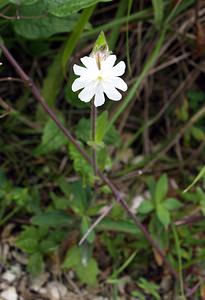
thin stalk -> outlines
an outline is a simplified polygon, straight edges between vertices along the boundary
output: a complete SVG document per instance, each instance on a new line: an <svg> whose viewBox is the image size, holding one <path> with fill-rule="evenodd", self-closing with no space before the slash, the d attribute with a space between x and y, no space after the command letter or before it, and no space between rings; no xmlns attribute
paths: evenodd
<svg viewBox="0 0 205 300"><path fill-rule="evenodd" d="M130 76L132 73L130 58L129 43L129 23L127 19L126 26L126 48L127 64ZM128 0L128 4L127 15L128 18L130 16L131 8L132 8L133 0Z"/></svg>
<svg viewBox="0 0 205 300"><path fill-rule="evenodd" d="M0 226L4 225L12 216L13 218L13 214L14 215L21 209L19 207L15 207L12 211L7 214L0 222Z"/></svg>
<svg viewBox="0 0 205 300"><path fill-rule="evenodd" d="M178 260L179 277L179 281L181 296L184 298L182 299L186 299L184 290L183 275L182 268L183 270L182 265L182 260L181 253L180 242L177 230L174 224L172 224L171 227L173 232L175 243L176 249Z"/></svg>
<svg viewBox="0 0 205 300"><path fill-rule="evenodd" d="M18 63L11 54L7 48L4 44L0 43L0 47L4 54L7 59L14 68L19 76L25 83L31 91L34 97L42 106L45 111L55 123L58 127L64 134L68 138L69 142L73 144L79 152L90 165L92 165L92 160L87 153L73 136L68 129L64 127L64 126L53 111L47 104L41 94L39 90L31 78L26 74ZM107 176L105 176L97 167L97 174L101 179L111 190L116 202L120 204L127 214L133 221L136 226L140 229L144 236L147 240L157 252L162 259L172 275L173 275L175 279L178 279L178 274L166 258L165 254L156 241L151 236L146 228L141 222L138 218L130 209L128 205L124 199L123 199L121 194L115 186L110 180Z"/></svg>
<svg viewBox="0 0 205 300"><path fill-rule="evenodd" d="M95 177L97 174L97 160L96 147L95 143L96 137L96 127L97 113L97 109L94 104L94 102L93 100L91 107L91 120L92 136L93 147L92 152L92 160L93 170Z"/></svg>
<svg viewBox="0 0 205 300"><path fill-rule="evenodd" d="M104 211L96 220L89 228L82 238L81 239L79 243L80 246L87 238L90 234L96 227L109 213L112 209L114 205L115 204L111 204L111 205L107 207Z"/></svg>

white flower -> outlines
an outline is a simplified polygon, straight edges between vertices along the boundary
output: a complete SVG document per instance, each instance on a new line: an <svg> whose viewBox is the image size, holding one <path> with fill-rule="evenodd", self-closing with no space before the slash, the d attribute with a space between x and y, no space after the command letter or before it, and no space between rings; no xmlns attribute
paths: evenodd
<svg viewBox="0 0 205 300"><path fill-rule="evenodd" d="M116 60L116 56L112 55L104 56L98 53L91 57L86 56L80 59L85 67L82 67L75 64L73 68L75 74L81 76L75 80L72 85L72 90L75 92L82 89L78 96L81 101L88 102L94 97L94 104L96 107L104 104L105 100L105 95L110 99L116 101L121 100L122 96L118 90L127 91L127 84L119 76L123 75L125 71L125 63L122 61L114 66Z"/></svg>

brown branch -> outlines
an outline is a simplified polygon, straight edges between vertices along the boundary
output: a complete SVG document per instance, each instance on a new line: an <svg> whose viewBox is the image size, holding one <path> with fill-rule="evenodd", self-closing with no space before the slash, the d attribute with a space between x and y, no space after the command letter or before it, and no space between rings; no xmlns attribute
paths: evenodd
<svg viewBox="0 0 205 300"><path fill-rule="evenodd" d="M87 153L79 144L69 131L62 125L60 121L55 114L50 108L45 101L36 85L29 76L25 73L21 67L14 58L4 44L0 43L0 47L4 54L7 59L14 68L19 76L25 83L31 91L34 97L41 105L45 111L51 118L68 139L77 149L90 165L92 165L92 160ZM97 168L97 174L105 184L109 187L112 192L116 202L118 202L126 212L129 217L133 220L136 226L140 229L144 236L151 245L163 260L168 269L175 279L178 279L178 275L174 268L171 265L168 260L167 260L163 251L158 244L152 237L149 233L146 228L141 222L135 214L133 214L128 205L122 197L120 193L110 180Z"/></svg>

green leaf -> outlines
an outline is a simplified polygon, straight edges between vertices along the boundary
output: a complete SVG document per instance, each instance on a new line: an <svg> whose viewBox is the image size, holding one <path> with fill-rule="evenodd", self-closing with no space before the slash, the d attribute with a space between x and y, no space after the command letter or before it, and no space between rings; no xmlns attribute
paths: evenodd
<svg viewBox="0 0 205 300"><path fill-rule="evenodd" d="M38 249L38 241L37 239L29 238L29 237L24 239L22 238L17 239L16 243L17 247L18 247L22 250L29 254L31 254L37 251Z"/></svg>
<svg viewBox="0 0 205 300"><path fill-rule="evenodd" d="M73 198L72 204L70 205L74 211L82 216L83 216L87 208L87 191L85 187L81 181L79 181L72 183L70 186L70 190L72 194Z"/></svg>
<svg viewBox="0 0 205 300"><path fill-rule="evenodd" d="M153 212L154 207L153 203L149 200L146 200L142 202L137 211L141 214L149 214L152 210Z"/></svg>
<svg viewBox="0 0 205 300"><path fill-rule="evenodd" d="M97 283L97 276L99 272L99 269L96 261L94 258L90 258L85 265L81 263L82 264L78 264L75 268L75 272L76 270L77 275L83 284L84 283L93 286ZM89 277L88 275L89 273Z"/></svg>
<svg viewBox="0 0 205 300"><path fill-rule="evenodd" d="M67 251L66 256L62 265L63 268L67 269L72 268L76 271L77 275L81 281L82 282L90 285L94 285L96 282L97 275L99 271L96 261L92 258L88 259L86 264L83 264L81 254L80 247L76 246L73 247Z"/></svg>
<svg viewBox="0 0 205 300"><path fill-rule="evenodd" d="M81 258L80 248L77 246L75 246L73 247L67 251L65 258L63 262L62 267L66 269L72 268L79 264L80 264Z"/></svg>
<svg viewBox="0 0 205 300"><path fill-rule="evenodd" d="M198 181L204 177L205 173L205 166L204 166L199 173L195 178L191 184L184 190L184 194L185 193L193 187Z"/></svg>
<svg viewBox="0 0 205 300"><path fill-rule="evenodd" d="M73 28L78 20L79 16L77 15L73 15L69 17L63 18L59 18L51 15L47 13L47 8L43 2L39 2L32 5L26 6L19 6L19 14L26 17L31 17L26 19L13 20L12 23L16 32L20 35L26 38L31 39L46 38L51 36L54 34L64 32L70 32Z"/></svg>
<svg viewBox="0 0 205 300"><path fill-rule="evenodd" d="M36 252L37 250L38 252L38 245L39 235L38 231L35 227L31 226L27 226L29 227L25 227L24 229L18 237L16 241L16 246L18 247L27 253L31 254Z"/></svg>
<svg viewBox="0 0 205 300"><path fill-rule="evenodd" d="M44 266L43 257L41 253L37 252L38 253L35 253L29 257L27 268L29 272L33 277L37 277L39 274L43 272L44 268Z"/></svg>
<svg viewBox="0 0 205 300"><path fill-rule="evenodd" d="M84 183L85 182L91 184L93 183L94 178L93 174L93 170L92 168L85 159L79 152L73 144L69 144L69 152L70 156L74 163L74 167L75 171L79 173L82 177Z"/></svg>
<svg viewBox="0 0 205 300"><path fill-rule="evenodd" d="M16 205L20 206L24 206L25 208L25 206L28 202L30 199L29 191L28 188L27 188L15 187L17 188L13 188L10 195L11 200L15 202L16 204Z"/></svg>
<svg viewBox="0 0 205 300"><path fill-rule="evenodd" d="M159 30L162 23L164 10L164 0L152 0L152 3L154 11L154 15L155 23L158 29L159 27Z"/></svg>
<svg viewBox="0 0 205 300"><path fill-rule="evenodd" d="M169 210L165 207L164 203L162 204L163 203L159 204L158 203L156 210L157 208L157 216L159 220L164 226L165 227L167 227L170 223L171 219L170 221L170 215Z"/></svg>
<svg viewBox="0 0 205 300"><path fill-rule="evenodd" d="M165 200L164 205L168 210L172 210L179 209L182 205L177 199L173 198L169 198Z"/></svg>
<svg viewBox="0 0 205 300"><path fill-rule="evenodd" d="M107 127L103 127L104 124L106 126L108 119L106 121L106 118L108 118L106 110L104 114L103 112L97 119L96 134L99 141L99 142L103 140L104 139L105 144L110 145L114 145L112 144L119 145L120 143L120 136L118 132L115 128L113 124L109 130L110 131L104 132L106 128ZM90 140L91 133L90 130L91 130L90 119L84 118L82 118L76 126L75 133L78 139L86 143Z"/></svg>
<svg viewBox="0 0 205 300"><path fill-rule="evenodd" d="M146 300L146 297L141 293L143 292L137 291L133 291L132 294L133 297L137 297L135 298L141 300Z"/></svg>
<svg viewBox="0 0 205 300"><path fill-rule="evenodd" d="M85 118L81 118L77 125L76 126L75 133L78 139L82 141L87 143L90 139L91 132L90 131L91 129L90 120Z"/></svg>
<svg viewBox="0 0 205 300"><path fill-rule="evenodd" d="M194 126L193 125L190 129L190 131L195 140L201 142L202 140L203 142L205 138L205 134L204 132L201 128Z"/></svg>
<svg viewBox="0 0 205 300"><path fill-rule="evenodd" d="M44 0L44 3L47 4L49 12L56 16L61 17L70 15L75 13L79 11L80 10L93 5L99 2L107 2L112 0L77 0L79 1L73 0Z"/></svg>
<svg viewBox="0 0 205 300"><path fill-rule="evenodd" d="M9 4L9 0L0 0L0 9Z"/></svg>
<svg viewBox="0 0 205 300"><path fill-rule="evenodd" d="M52 192L51 191L50 195L52 199L53 203L55 207L55 209L60 210L65 210L69 207L68 198L66 197L59 196Z"/></svg>
<svg viewBox="0 0 205 300"><path fill-rule="evenodd" d="M153 299L160 300L161 298L159 294L159 286L153 282L149 281L144 278L140 278L137 284L138 284L139 287L144 290L145 293L153 296L152 300Z"/></svg>
<svg viewBox="0 0 205 300"><path fill-rule="evenodd" d="M107 218L105 218L98 224L97 229L106 231L108 230L116 232L121 232L128 233L136 235L140 235L141 233L141 232L136 226L133 222L129 221L119 220L115 220L117 221Z"/></svg>
<svg viewBox="0 0 205 300"><path fill-rule="evenodd" d="M56 151L64 145L66 145L68 142L67 138L65 136L62 132L57 126L52 119L49 119L46 123L43 130L43 134L41 143L33 152L34 155L41 155ZM64 123L61 117L60 119L62 123Z"/></svg>
<svg viewBox="0 0 205 300"><path fill-rule="evenodd" d="M156 185L155 191L154 198L156 202L157 203L161 202L165 197L167 193L168 189L168 179L166 174L163 174L160 178L156 184Z"/></svg>
<svg viewBox="0 0 205 300"><path fill-rule="evenodd" d="M50 237L50 239L46 239L41 241L39 247L41 253L49 253L54 251L57 250L58 246L58 242L57 244L56 241L51 239Z"/></svg>
<svg viewBox="0 0 205 300"><path fill-rule="evenodd" d="M104 169L105 171L105 168L111 169L112 165L112 161L108 153L109 152L107 148L103 147L104 148L99 148L97 151L97 164L99 169L103 171Z"/></svg>
<svg viewBox="0 0 205 300"><path fill-rule="evenodd" d="M96 143L101 143L103 140L106 133L106 130L108 122L108 113L109 112L105 111L97 118L96 127L96 134L95 139Z"/></svg>
<svg viewBox="0 0 205 300"><path fill-rule="evenodd" d="M46 212L39 214L33 217L32 218L31 220L32 224L42 226L58 226L69 225L73 223L73 219L69 216L63 211L59 211L55 210L57 211Z"/></svg>

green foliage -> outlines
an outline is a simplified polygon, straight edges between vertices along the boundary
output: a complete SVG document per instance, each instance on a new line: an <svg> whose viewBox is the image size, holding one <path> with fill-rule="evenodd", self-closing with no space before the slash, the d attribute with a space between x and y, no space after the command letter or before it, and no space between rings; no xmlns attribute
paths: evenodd
<svg viewBox="0 0 205 300"><path fill-rule="evenodd" d="M68 250L66 254L66 256L63 263L63 268L67 269L72 268L75 270L77 275L81 281L81 282L85 283L89 285L95 285L97 280L97 276L99 272L99 271L96 260L93 258L87 259L89 260L85 263L83 262L81 256L81 251L79 247L75 246L74 247Z"/></svg>
<svg viewBox="0 0 205 300"><path fill-rule="evenodd" d="M166 195L168 190L168 180L166 175L162 175L159 179L156 184L155 189L154 197L156 204L161 202Z"/></svg>
<svg viewBox="0 0 205 300"><path fill-rule="evenodd" d="M152 0L153 7L154 11L154 15L155 21L157 28L159 28L159 30L163 20L164 6L164 0Z"/></svg>
<svg viewBox="0 0 205 300"><path fill-rule="evenodd" d="M33 254L29 257L27 268L29 272L33 277L37 277L38 275L44 271L44 263L42 254L38 252L37 252Z"/></svg>
<svg viewBox="0 0 205 300"><path fill-rule="evenodd" d="M205 255L203 233L205 229L203 218L205 214L204 170L202 162L204 155L204 119L198 116L204 109L205 94L200 85L201 74L193 85L189 82L189 90L178 93L178 87L183 86L187 72L186 63L193 59L193 49L197 48L198 37L197 28L188 29L181 43L170 28L177 28L179 21L182 27L188 22L195 4L194 0L181 0L174 6L172 1L155 0L149 1L139 1L78 0L0 0L1 43L7 46L19 64L34 81L48 104L57 115L61 122L72 134L91 158L95 148L98 167L116 186L130 208L135 204L136 193L145 198L136 211L137 217L164 252L166 257L179 275L180 288L175 287L176 297L183 295L183 281L192 286L202 278L194 278L188 270L196 270L195 274L203 274L203 263ZM88 236L82 246L76 246L83 236L114 200L111 189L94 173L92 167L62 133L55 124L36 103L29 86L21 84L17 79L18 74L2 54L0 116L1 120L0 149L0 221L1 231L7 233L6 224L11 222L16 246L28 256L27 270L35 278L47 268L48 257L60 254L63 270L73 270L76 275L75 284L98 285L98 274L101 282L107 289L109 298L118 299L122 287L131 293L125 297L133 297L141 300L162 298L161 280L168 271L158 254L148 242L142 232L118 203L112 209ZM79 62L80 57L87 55L93 50L106 49L108 43L117 56L117 61L124 60L131 70L125 72L124 77L129 86L127 94L118 104L110 101L98 110L95 141L91 140L90 103L82 103L70 88L74 79L73 64ZM190 72L196 67L199 73L201 58L194 59ZM173 61L173 44L178 56ZM142 173L139 177L132 174L142 169ZM173 39L171 46L166 48L167 41ZM200 299L199 291L195 291L196 299ZM135 28L139 22L142 32ZM171 99L173 90L177 101ZM199 8L199 22L201 17L201 4ZM128 290L126 285L129 276ZM106 32L107 40L102 32Z"/></svg>
<svg viewBox="0 0 205 300"><path fill-rule="evenodd" d="M31 18L17 20L13 21L14 28L17 33L22 36L26 38L31 39L48 38L54 34L64 32L69 32L72 30L78 19L78 15L74 15L64 18L59 18L54 16L47 13L47 6L43 2L39 2L32 5L20 6L19 9L20 14L26 17L30 17Z"/></svg>
<svg viewBox="0 0 205 300"><path fill-rule="evenodd" d="M39 214L35 216L31 219L32 224L40 226L49 226L53 227L66 225L71 224L73 220L63 211L60 211L56 210L54 211L44 212Z"/></svg>
<svg viewBox="0 0 205 300"><path fill-rule="evenodd" d="M95 141L98 145L99 142L99 144L103 142L106 132L106 128L108 124L108 113L109 112L105 111L97 118L96 126L96 130Z"/></svg>
<svg viewBox="0 0 205 300"><path fill-rule="evenodd" d="M35 277L39 275L44 269L44 256L49 253L56 251L57 248L62 239L65 238L65 232L60 230L54 231L49 230L47 226L35 227L37 226L25 226L22 231L18 237L16 241L16 246L22 250L29 255L29 258L27 268L31 275Z"/></svg>
<svg viewBox="0 0 205 300"><path fill-rule="evenodd" d="M140 278L138 282L139 287L147 294L152 296L154 298L152 299L160 300L161 298L159 294L159 286L156 284L147 280L144 278Z"/></svg>
<svg viewBox="0 0 205 300"><path fill-rule="evenodd" d="M142 202L139 208L139 213L144 214L148 214L154 211L155 211L158 219L166 229L171 222L171 212L176 210L180 208L182 204L176 199L167 197L168 189L168 178L166 174L163 174L156 183L152 180L152 178L148 180L151 197L150 199L147 199Z"/></svg>
<svg viewBox="0 0 205 300"><path fill-rule="evenodd" d="M68 142L68 141L64 134L63 134L54 122L53 120L49 119L46 123L43 130L42 140L41 142L34 151L33 154L36 155L44 155L58 150L63 146L69 143ZM60 119L63 123L63 119L61 118Z"/></svg>
<svg viewBox="0 0 205 300"><path fill-rule="evenodd" d="M81 0L77 1L73 0L44 0L44 3L46 3L48 7L49 12L56 16L60 17L67 16L73 14L82 9L90 6L95 4L99 2L107 2L112 0Z"/></svg>
<svg viewBox="0 0 205 300"><path fill-rule="evenodd" d="M75 147L73 144L69 144L69 153L71 160L72 158L74 170L81 175L84 183L87 183L92 184L94 180L93 170L92 168L85 159L79 152Z"/></svg>

